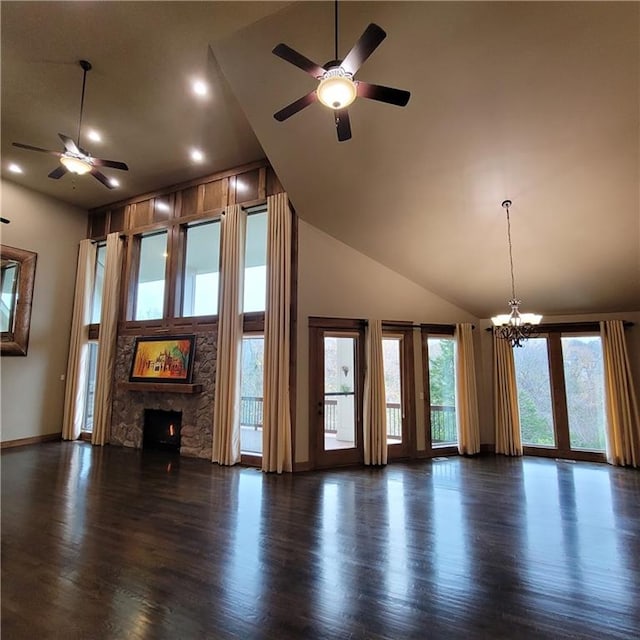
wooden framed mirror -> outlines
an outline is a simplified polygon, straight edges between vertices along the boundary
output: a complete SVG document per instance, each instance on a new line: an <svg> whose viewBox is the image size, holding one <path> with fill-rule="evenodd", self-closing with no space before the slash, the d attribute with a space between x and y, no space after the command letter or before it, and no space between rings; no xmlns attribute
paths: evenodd
<svg viewBox="0 0 640 640"><path fill-rule="evenodd" d="M0 244L0 324L1 348L0 352L2 356L26 356L28 347L33 291L35 276L37 253Z"/></svg>

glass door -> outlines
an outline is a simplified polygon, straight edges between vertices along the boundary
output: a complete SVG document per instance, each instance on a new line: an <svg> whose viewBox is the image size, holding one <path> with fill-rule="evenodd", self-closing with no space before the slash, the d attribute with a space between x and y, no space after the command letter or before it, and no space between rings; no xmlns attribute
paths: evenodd
<svg viewBox="0 0 640 640"><path fill-rule="evenodd" d="M361 331L337 330L315 327L310 330L310 424L312 432L310 457L318 468L361 463L363 459L362 418L362 392L363 384L361 367L363 342Z"/></svg>

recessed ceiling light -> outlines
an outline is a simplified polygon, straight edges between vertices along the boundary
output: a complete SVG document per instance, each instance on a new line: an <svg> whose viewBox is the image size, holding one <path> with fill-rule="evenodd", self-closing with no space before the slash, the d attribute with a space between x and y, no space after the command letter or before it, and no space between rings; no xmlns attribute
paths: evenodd
<svg viewBox="0 0 640 640"><path fill-rule="evenodd" d="M203 161L204 159L204 155L201 150L195 148L191 150L190 156L192 160L193 161L199 163Z"/></svg>
<svg viewBox="0 0 640 640"><path fill-rule="evenodd" d="M197 79L192 82L192 89L194 93L198 96L203 97L207 95L209 90L207 83L199 79Z"/></svg>
<svg viewBox="0 0 640 640"><path fill-rule="evenodd" d="M101 142L102 140L101 136L97 131L93 130L89 130L87 134L88 138L91 140L95 142Z"/></svg>
<svg viewBox="0 0 640 640"><path fill-rule="evenodd" d="M119 187L120 185L120 183L118 179L114 178L109 178L109 182L112 187Z"/></svg>
<svg viewBox="0 0 640 640"><path fill-rule="evenodd" d="M10 163L8 166L8 170L13 173L20 174L24 173L23 172L22 168L18 165L14 163Z"/></svg>

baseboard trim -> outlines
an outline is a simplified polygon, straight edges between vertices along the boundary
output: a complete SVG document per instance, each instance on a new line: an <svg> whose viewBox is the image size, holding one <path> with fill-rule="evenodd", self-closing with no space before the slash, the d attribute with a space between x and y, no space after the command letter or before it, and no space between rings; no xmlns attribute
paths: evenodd
<svg viewBox="0 0 640 640"><path fill-rule="evenodd" d="M495 454L495 444L489 443L491 444L481 444L480 449L480 453L490 453Z"/></svg>
<svg viewBox="0 0 640 640"><path fill-rule="evenodd" d="M41 436L37 436L1 442L0 445L0 450L5 449L43 443L53 441L60 441L62 438L61 433L56 433L54 434L49 434Z"/></svg>
<svg viewBox="0 0 640 640"><path fill-rule="evenodd" d="M293 472L302 472L309 471L313 469L313 466L310 461L305 461L303 462L294 462L293 467Z"/></svg>

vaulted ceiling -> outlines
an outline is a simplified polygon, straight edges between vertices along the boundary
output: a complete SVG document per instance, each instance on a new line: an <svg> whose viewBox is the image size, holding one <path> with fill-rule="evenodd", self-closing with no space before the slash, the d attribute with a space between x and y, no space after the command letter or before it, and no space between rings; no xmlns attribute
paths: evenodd
<svg viewBox="0 0 640 640"><path fill-rule="evenodd" d="M321 65L333 57L333 2L5 2L1 3L2 88L2 177L87 209L268 156L301 218L481 318L505 310L510 291L505 214L499 203L510 197L517 288L525 309L551 314L638 310L640 306L640 3L340 2L339 53L343 57L370 22L378 23L389 35L356 75L360 80L407 89L413 94L406 109L360 99L350 108L353 139L339 144L330 111L316 103L281 124L273 120L273 113L314 88L314 79L270 53L282 41ZM58 132L76 136L82 73L76 62L83 57L95 66L88 76L84 123L103 132L103 144L85 143L94 156L126 161L131 171L119 175L121 187L111 192L90 177L49 180L56 158L13 148L13 140L55 150L60 147ZM203 76L212 87L207 100L196 100L188 86L194 76ZM205 162L194 165L187 156L192 146L203 149ZM21 164L24 174L7 173L8 162Z"/></svg>

